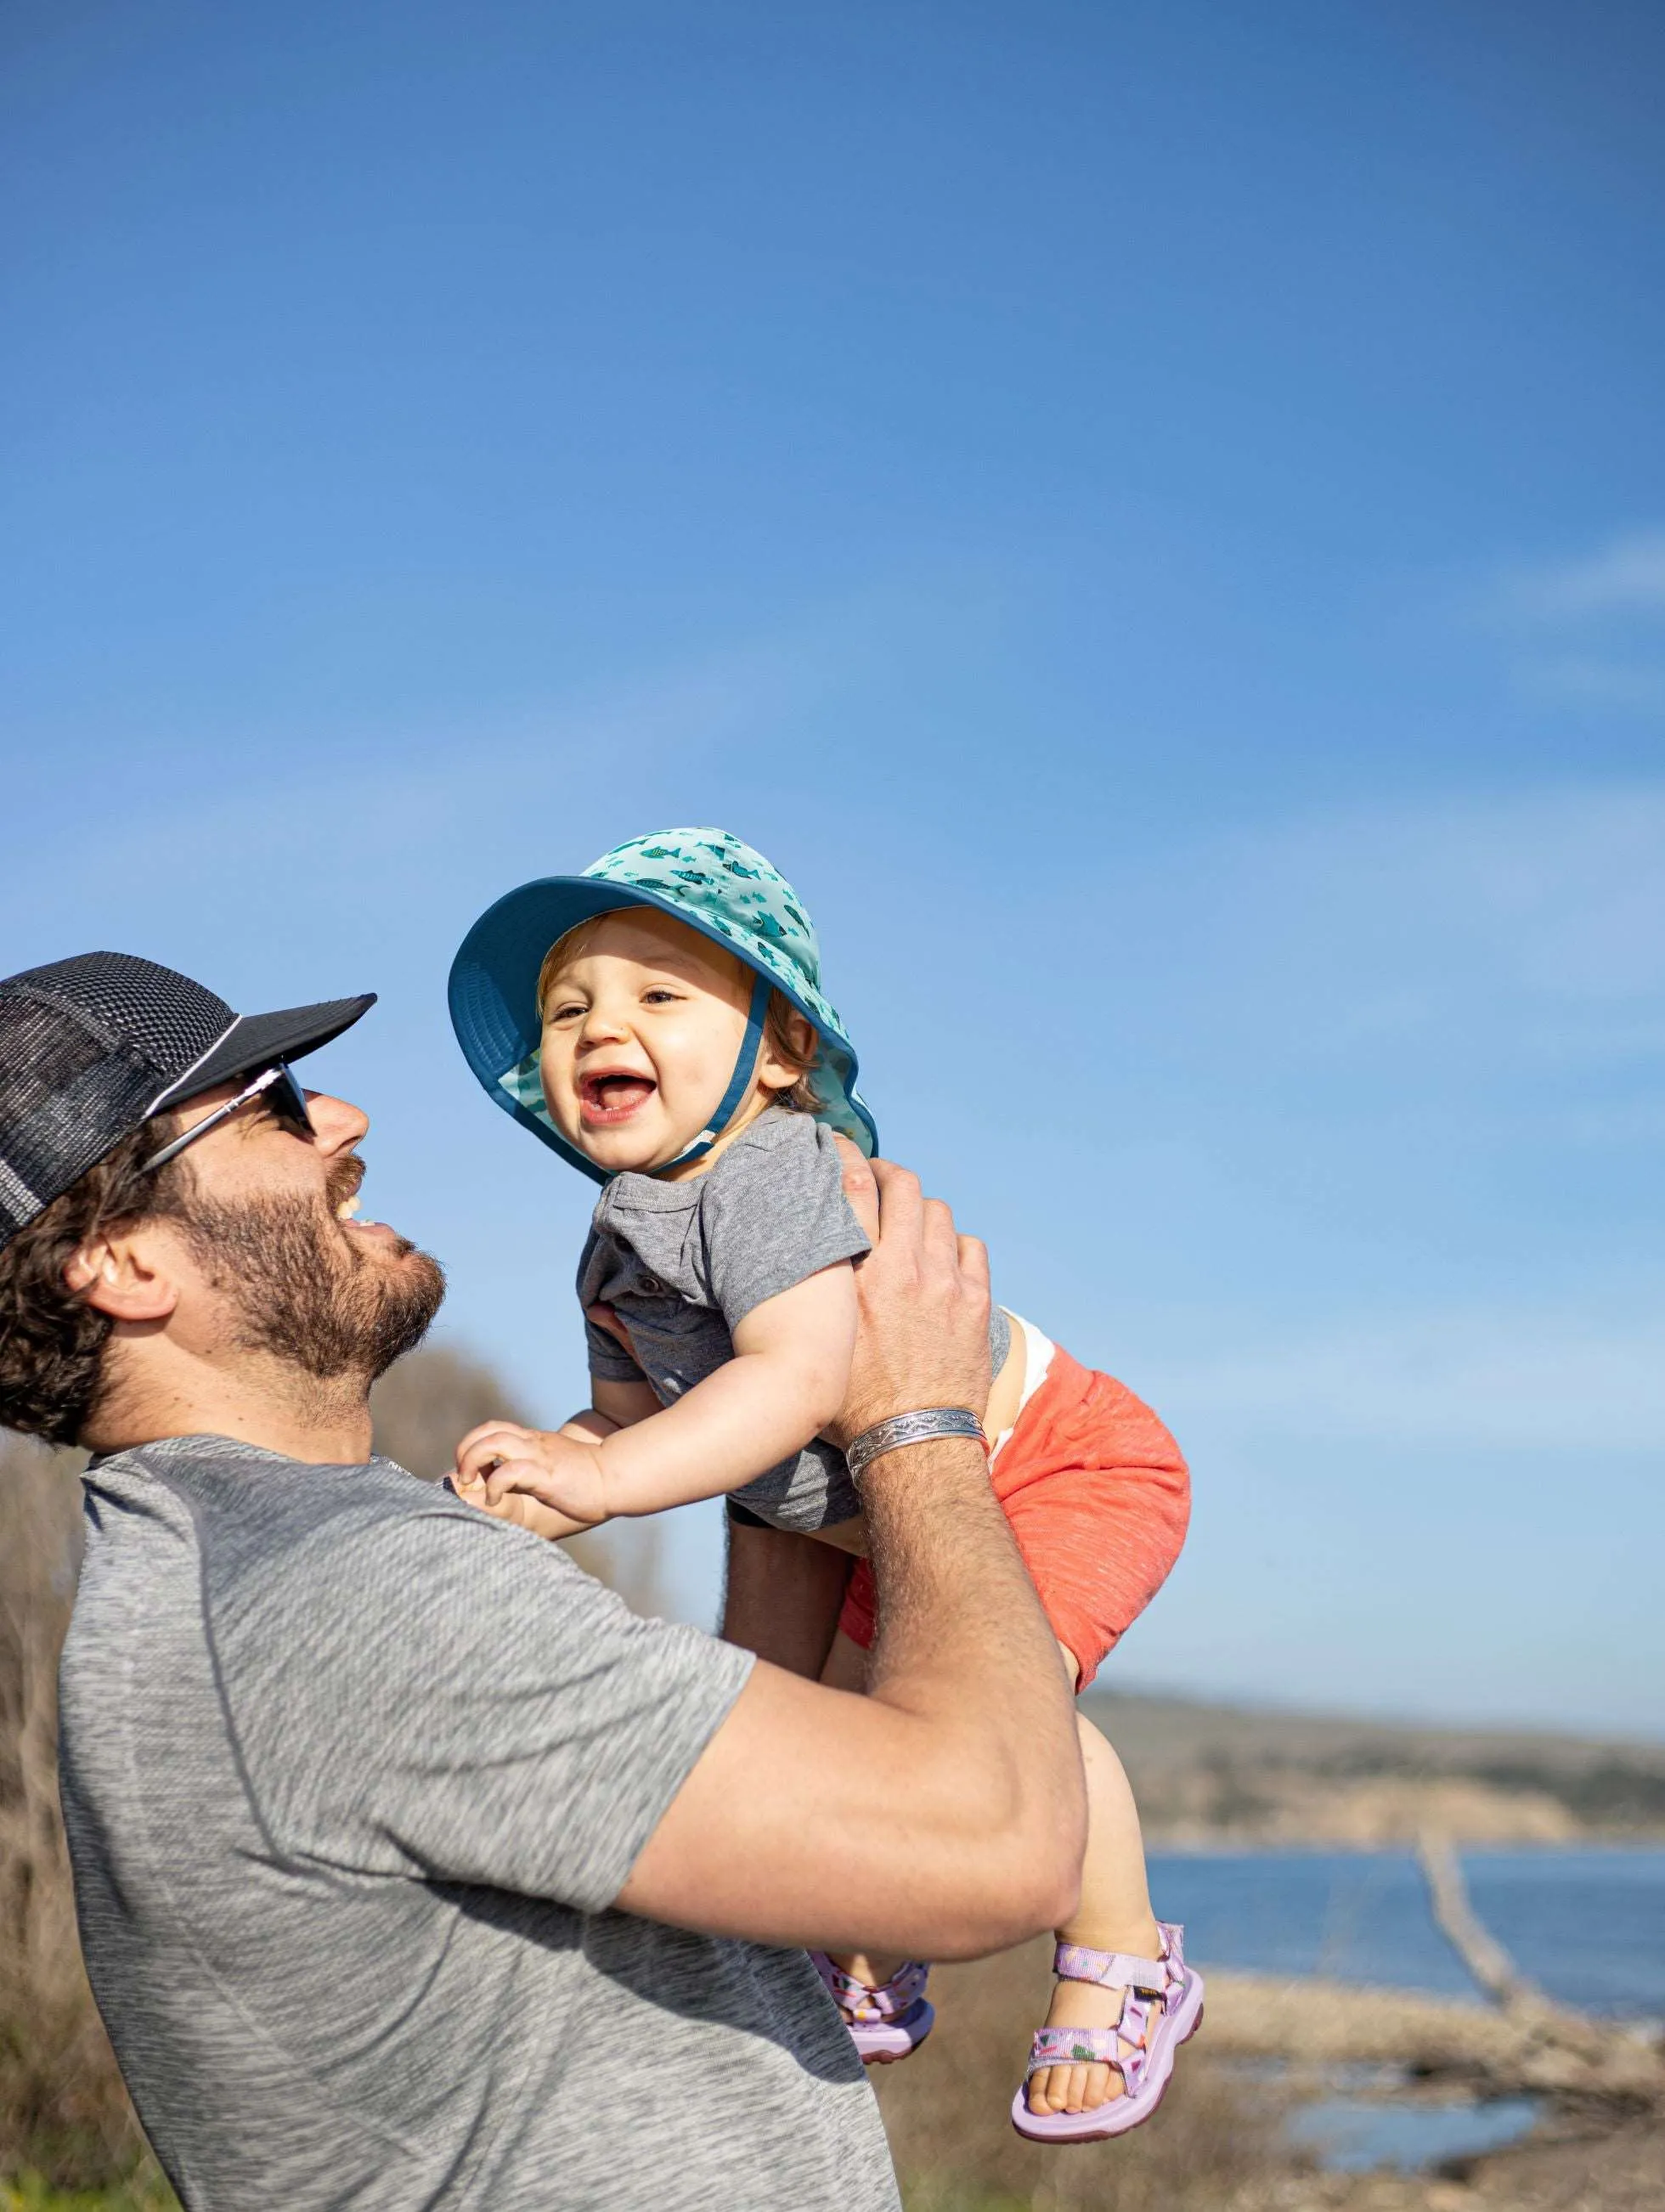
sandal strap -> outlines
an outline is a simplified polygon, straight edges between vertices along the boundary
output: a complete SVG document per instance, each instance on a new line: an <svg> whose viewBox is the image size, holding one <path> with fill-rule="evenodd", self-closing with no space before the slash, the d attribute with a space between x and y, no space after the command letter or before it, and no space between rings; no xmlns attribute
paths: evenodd
<svg viewBox="0 0 1665 2212"><path fill-rule="evenodd" d="M1150 2060L1149 2039L1152 2022L1149 2005L1130 1994L1125 2003L1122 2020L1115 2028L1042 2027L1034 2035L1024 2080L1042 2069L1080 2063L1105 2063L1121 2075L1126 2094L1136 2094L1142 2085Z"/></svg>
<svg viewBox="0 0 1665 2212"><path fill-rule="evenodd" d="M901 2020L912 2012L925 1991L929 1969L926 1961L904 1961L889 1980L878 1985L869 1985L836 1966L824 1953L810 1954L822 1981L849 2023L866 2026Z"/></svg>
<svg viewBox="0 0 1665 2212"><path fill-rule="evenodd" d="M1054 2066L1096 2063L1114 2065L1120 2070L1122 2058L1118 2030L1072 2027L1044 2027L1035 2033L1026 2074Z"/></svg>
<svg viewBox="0 0 1665 2212"><path fill-rule="evenodd" d="M1130 1989L1164 1996L1176 1976L1170 1960L1097 1950L1085 1946L1060 1942L1055 1950L1053 1972L1059 1979L1109 1987Z"/></svg>

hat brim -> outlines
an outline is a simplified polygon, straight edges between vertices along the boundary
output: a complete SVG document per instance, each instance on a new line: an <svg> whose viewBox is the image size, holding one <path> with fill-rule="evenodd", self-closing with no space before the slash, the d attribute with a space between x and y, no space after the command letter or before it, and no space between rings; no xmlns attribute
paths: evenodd
<svg viewBox="0 0 1665 2212"><path fill-rule="evenodd" d="M580 923L601 914L629 908L653 908L672 914L677 920L697 927L686 914L653 896L601 878L550 878L523 884L498 899L469 930L453 963L447 995L454 1029L469 1065L488 1090L541 1044L542 1022L537 1000L537 981L545 957L552 945Z"/></svg>
<svg viewBox="0 0 1665 2212"><path fill-rule="evenodd" d="M156 1099L149 1110L155 1114L234 1078L252 1073L277 1060L294 1061L330 1042L357 1022L376 1001L377 994L371 994L255 1016L240 1016L211 1048Z"/></svg>

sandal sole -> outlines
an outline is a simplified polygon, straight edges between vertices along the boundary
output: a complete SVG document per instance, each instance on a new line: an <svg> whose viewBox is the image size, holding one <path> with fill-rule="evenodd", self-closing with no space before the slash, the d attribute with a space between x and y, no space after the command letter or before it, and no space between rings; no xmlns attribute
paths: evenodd
<svg viewBox="0 0 1665 2212"><path fill-rule="evenodd" d="M935 2021L934 2007L923 1998L905 2021L882 2026L847 2026L864 2065L894 2063L910 2057L930 2034Z"/></svg>

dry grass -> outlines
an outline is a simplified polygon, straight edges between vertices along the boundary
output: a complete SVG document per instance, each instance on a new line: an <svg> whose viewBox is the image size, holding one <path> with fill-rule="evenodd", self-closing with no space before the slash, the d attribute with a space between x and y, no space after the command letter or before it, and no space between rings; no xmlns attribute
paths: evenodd
<svg viewBox="0 0 1665 2212"><path fill-rule="evenodd" d="M79 1486L75 1458L0 1437L0 2173L32 2166L58 2184L93 2185L129 2174L144 2159L144 2142L132 2116L81 1966L56 1778L56 1666L72 1601L79 1549Z"/></svg>
<svg viewBox="0 0 1665 2212"><path fill-rule="evenodd" d="M1010 2125L1009 2107L1032 2029L1042 2019L1049 1987L1048 1946L1038 1944L974 1965L937 1968L931 1988L939 2020L930 2040L905 2064L872 2069L909 2212L1219 2212L1264 2177L1288 2166L1277 2145L1275 2124L1250 2112L1238 2094L1207 2062L1205 2034L1184 2053L1169 2096L1152 2122L1119 2141L1088 2146L1043 2147L1024 2142Z"/></svg>

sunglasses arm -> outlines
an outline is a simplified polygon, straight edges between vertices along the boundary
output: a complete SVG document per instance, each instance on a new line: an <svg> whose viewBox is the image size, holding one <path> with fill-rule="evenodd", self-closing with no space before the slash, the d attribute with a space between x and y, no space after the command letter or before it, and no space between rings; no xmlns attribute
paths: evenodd
<svg viewBox="0 0 1665 2212"><path fill-rule="evenodd" d="M289 1071L280 1063L263 1072L239 1094L207 1115L140 1164L139 1172L148 1173L162 1167L194 1141L228 1118L234 1113L280 1080Z"/></svg>

